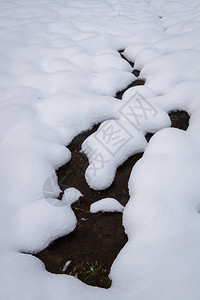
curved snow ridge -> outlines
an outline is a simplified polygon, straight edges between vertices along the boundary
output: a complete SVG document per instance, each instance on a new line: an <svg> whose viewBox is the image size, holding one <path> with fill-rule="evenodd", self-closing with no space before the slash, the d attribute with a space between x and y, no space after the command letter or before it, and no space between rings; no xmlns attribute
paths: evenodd
<svg viewBox="0 0 200 300"><path fill-rule="evenodd" d="M194 276L193 270L199 275L199 270L198 255L200 247L197 236L199 235L199 204L200 194L198 181L199 181L198 171L200 162L199 159L199 147L197 148L196 141L186 132L175 129L164 129L155 135L152 139L143 157L133 170L129 181L129 189L131 197L124 211L124 224L129 240L128 244L123 248L119 256L119 260L114 263L111 274L115 278L116 284L120 285L127 273L131 273L137 286L137 290L144 289L140 294L142 298L145 298L149 292L153 300L156 295L168 300L171 295L175 299L185 295L182 290L184 288L187 296L192 293L194 299L198 299L195 294L199 292L198 277ZM163 294L155 288L155 282L158 282ZM144 287L141 280L149 283ZM177 284L181 286L181 290L177 290ZM135 245L134 251L132 252L133 245ZM126 278L122 286L126 284ZM127 257L131 257L128 262ZM118 279L121 274L121 280ZM195 293L193 288L195 285ZM172 278L168 276L171 274Z"/></svg>
<svg viewBox="0 0 200 300"><path fill-rule="evenodd" d="M117 120L106 121L100 125L97 131L86 139L82 145L82 149L89 159L89 165L86 171L85 176L86 180L90 187L96 190L102 190L108 188L113 182L117 168L127 160L131 156L137 153L144 152L147 145L145 135L147 132L154 133L162 128L169 127L171 123L168 114L154 101L147 100L146 95L151 96L154 94L152 90L144 86L145 87L134 87L129 89L124 93L122 101L118 104L119 110L119 116Z"/></svg>

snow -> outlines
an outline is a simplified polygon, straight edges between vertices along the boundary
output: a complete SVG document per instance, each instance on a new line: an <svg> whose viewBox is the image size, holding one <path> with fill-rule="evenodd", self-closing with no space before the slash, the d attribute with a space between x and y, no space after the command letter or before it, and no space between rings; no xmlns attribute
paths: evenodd
<svg viewBox="0 0 200 300"><path fill-rule="evenodd" d="M200 275L199 209L200 205L199 173L200 165L200 40L200 1L134 0L75 1L23 0L0 2L0 96L0 164L1 201L0 220L0 299L42 300L67 299L84 300L97 299L143 300L147 299L198 300L200 291L199 279ZM57 205L60 191L55 173L57 169L71 159L70 150L66 147L77 134L100 123L100 128L83 142L82 148L90 163L86 173L86 181L93 189L104 189L112 184L117 167L135 153L144 151L144 155L133 168L129 181L130 199L123 212L123 224L129 240L113 263L110 275L112 286L108 290L89 286L69 275L57 275L47 272L42 262L30 254L43 249L55 239L73 231L77 221L70 205L83 194L72 187L63 194L62 205ZM172 110L186 110L191 117L187 132L170 128L168 113ZM114 98L115 94L136 79L129 64L117 52L124 49L123 55L135 64L134 69L142 69L139 78L145 79L145 85L131 88L124 93L122 100ZM106 126L119 133L121 144L105 143L104 136ZM114 203L104 199L105 203L94 203L103 209ZM148 132L155 133L148 145L144 136ZM50 177L53 190L45 190ZM135 115L127 112L131 106ZM95 166L95 161L101 165Z"/></svg>
<svg viewBox="0 0 200 300"><path fill-rule="evenodd" d="M98 74L95 78L92 83L92 85L94 89L97 93L109 96L114 96L120 89L120 91L124 89L128 85L132 82L136 80L136 78L133 74L123 71L118 70L114 68L107 67L107 68Z"/></svg>
<svg viewBox="0 0 200 300"><path fill-rule="evenodd" d="M90 187L96 190L102 190L108 188L114 180L115 174L118 166L124 163L130 156L144 151L147 145L147 142L144 136L147 132L153 133L163 128L170 126L170 120L167 114L159 106L154 103L153 106L144 97L154 95L150 88L144 86L144 87L131 88L126 91L119 106L119 113L118 120L112 120L103 122L95 133L89 136L82 145L82 149L89 159L89 165L86 171L85 176L87 182Z"/></svg>
<svg viewBox="0 0 200 300"><path fill-rule="evenodd" d="M124 208L124 206L119 203L116 199L112 198L106 198L95 202L90 206L90 209L91 213L104 212L122 212Z"/></svg>
<svg viewBox="0 0 200 300"><path fill-rule="evenodd" d="M52 203L47 200L49 199L41 199L22 207L19 211L17 216L15 232L18 243L18 247L20 251L27 252L36 252L41 249L43 249L53 240L60 236L68 234L75 229L77 221L75 216L73 212L70 207L64 206L58 207L55 202Z"/></svg>
<svg viewBox="0 0 200 300"><path fill-rule="evenodd" d="M62 271L65 272L70 264L71 263L71 259L70 261L67 261L63 267Z"/></svg>

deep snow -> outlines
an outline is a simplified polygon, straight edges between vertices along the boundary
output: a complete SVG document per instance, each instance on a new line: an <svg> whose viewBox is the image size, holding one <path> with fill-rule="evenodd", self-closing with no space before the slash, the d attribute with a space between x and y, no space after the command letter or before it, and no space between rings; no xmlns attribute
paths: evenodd
<svg viewBox="0 0 200 300"><path fill-rule="evenodd" d="M198 300L200 292L200 259L200 219L199 215L200 199L199 179L200 161L200 5L200 1L134 0L75 1L53 0L5 1L0 2L0 91L0 136L1 140L0 157L1 164L0 175L1 188L0 193L1 204L0 217L0 300L23 300L88 299L153 300ZM51 194L51 200L44 198L44 185L51 177L56 183L55 170L71 159L71 153L66 147L77 134L102 121L100 128L83 143L82 149L88 156L90 163L86 173L87 184L96 189L104 189L112 183L116 168L135 152L145 151L143 156L133 169L129 182L130 199L124 210L123 223L129 240L116 259L111 270L112 287L107 290L87 286L77 279L67 275L49 274L40 260L24 252L34 253L46 247L54 239L70 232L76 227L76 218L69 205L75 200L74 196L63 206L52 205L61 191L57 184ZM129 64L122 59L118 51L124 49L124 57L135 62L135 69L141 69L140 78L145 79L145 86L131 88L123 96L122 102L115 98L115 94L136 79ZM190 123L187 132L170 128L169 110L186 110L190 116ZM120 133L118 143L105 139L105 128ZM97 155L106 162L93 173ZM145 132L155 133L148 145L144 137Z"/></svg>

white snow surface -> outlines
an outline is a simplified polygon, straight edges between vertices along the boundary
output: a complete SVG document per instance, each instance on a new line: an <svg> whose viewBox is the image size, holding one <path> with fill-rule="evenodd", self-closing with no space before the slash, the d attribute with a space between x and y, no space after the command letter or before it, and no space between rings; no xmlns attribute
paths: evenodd
<svg viewBox="0 0 200 300"><path fill-rule="evenodd" d="M122 212L124 208L124 206L119 203L120 202L113 198L104 198L91 204L90 209L91 213L104 212Z"/></svg>
<svg viewBox="0 0 200 300"><path fill-rule="evenodd" d="M200 0L182 0L178 1L158 0L72 0L8 0L0 2L0 135L1 140L0 157L0 202L0 300L62 300L66 299L83 300L97 299L117 300L199 300L200 290L199 280L200 276L200 190L199 186L200 152ZM66 147L76 135L98 123L102 123L98 130L83 143L82 149L88 157L90 164L86 172L87 183L94 189L104 189L113 183L116 168L130 156L144 150L144 155L134 167L129 180L130 199L124 210L122 221L129 240L113 263L110 275L112 282L111 288L105 289L88 286L72 276L52 274L46 271L43 263L31 254L43 249L56 238L70 233L76 227L76 218L69 205L84 192L76 190L76 196L62 206L54 205L60 191L54 171L71 159L71 153ZM187 131L170 128L170 121L167 113L172 110L186 110L190 116L190 123ZM127 90L121 101L113 97L117 92L123 89L136 79L129 64L117 52L124 49L123 55L135 64L135 68L141 69L140 78L145 79L145 85ZM54 184L49 198L44 196L44 186L50 179ZM147 131L155 133L148 145L144 137ZM108 137L109 130L117 132L118 142Z"/></svg>

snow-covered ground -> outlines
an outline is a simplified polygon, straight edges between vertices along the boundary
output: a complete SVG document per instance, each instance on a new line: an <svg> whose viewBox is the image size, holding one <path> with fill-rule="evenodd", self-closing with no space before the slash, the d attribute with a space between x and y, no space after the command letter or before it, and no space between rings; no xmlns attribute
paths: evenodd
<svg viewBox="0 0 200 300"><path fill-rule="evenodd" d="M200 0L183 0L177 1L157 0L16 0L0 0L0 136L1 140L0 157L1 162L0 175L1 188L0 193L0 300L62 300L66 299L83 300L98 299L117 300L199 300L200 290L200 189L199 185L200 151ZM63 201L65 205L54 205L61 189L57 186L48 200L44 198L44 185L50 177L56 182L55 170L70 160L70 152L66 147L77 134L102 121L100 128L83 143L82 149L88 157L90 164L86 172L86 181L93 189L103 189L111 185L117 167L134 153L145 151L143 156L133 169L129 182L130 199L124 210L123 223L129 241L118 255L111 269L112 286L107 290L86 285L72 276L49 274L40 260L24 252L34 253L45 248L51 241L74 230L76 223L76 218L70 206L81 195L77 190L73 193L65 192ZM190 116L190 123L187 132L170 128L169 110L186 110ZM114 95L135 80L131 66L117 52L124 49L125 58L135 63L135 68L141 70L140 78L145 79L145 85L127 90L121 102ZM156 133L148 145L144 137L145 132ZM114 138L109 135L110 131L118 135ZM101 167L94 166L100 161Z"/></svg>

